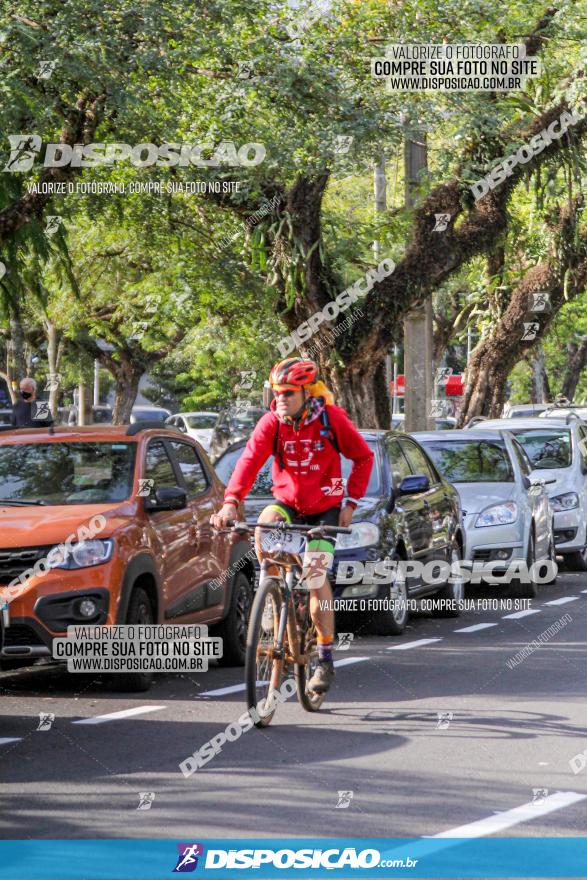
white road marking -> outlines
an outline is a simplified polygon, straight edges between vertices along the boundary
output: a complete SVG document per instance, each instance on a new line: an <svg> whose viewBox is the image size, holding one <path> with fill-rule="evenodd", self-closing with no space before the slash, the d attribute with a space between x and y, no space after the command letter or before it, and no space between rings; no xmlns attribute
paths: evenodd
<svg viewBox="0 0 587 880"><path fill-rule="evenodd" d="M514 613L503 616L502 619L518 619L541 612L539 609L527 609L529 610L524 610Z"/></svg>
<svg viewBox="0 0 587 880"><path fill-rule="evenodd" d="M84 725L93 725L135 716L160 710L165 709L165 706L158 706L148 705L128 709L117 712L97 716L78 720L72 722L73 724Z"/></svg>
<svg viewBox="0 0 587 880"><path fill-rule="evenodd" d="M360 662L367 661L370 657L362 656L357 657L351 657L339 660L334 660L334 666L337 667L345 666Z"/></svg>
<svg viewBox="0 0 587 880"><path fill-rule="evenodd" d="M435 838L475 838L498 833L519 824L548 814L583 800L587 798L587 794L581 794L574 792L557 792L546 797L542 803L528 802L520 806L449 830L433 836Z"/></svg>
<svg viewBox="0 0 587 880"><path fill-rule="evenodd" d="M20 737L0 737L0 745L7 744L13 742L17 742L22 740L22 738Z"/></svg>
<svg viewBox="0 0 587 880"><path fill-rule="evenodd" d="M553 606L565 604L574 601L578 600L579 596L568 596L564 597L544 603L547 606Z"/></svg>
<svg viewBox="0 0 587 880"><path fill-rule="evenodd" d="M497 623L481 623L460 629L454 630L454 632L463 633L470 633L475 632L492 627L497 626Z"/></svg>
<svg viewBox="0 0 587 880"><path fill-rule="evenodd" d="M441 638L430 638L426 639L421 639L414 641L401 644L389 647L385 650L404 650L413 648L441 641Z"/></svg>
<svg viewBox="0 0 587 880"><path fill-rule="evenodd" d="M196 696L202 697L219 696L241 692L247 689L245 682L204 692ZM359 657L351 657L333 661L335 667L350 665L356 663L365 661L370 658L365 656L361 656ZM268 683L263 681L258 681L256 685L262 686Z"/></svg>
<svg viewBox="0 0 587 880"><path fill-rule="evenodd" d="M582 590L581 592L582 594L586 594L587 592L587 590Z"/></svg>

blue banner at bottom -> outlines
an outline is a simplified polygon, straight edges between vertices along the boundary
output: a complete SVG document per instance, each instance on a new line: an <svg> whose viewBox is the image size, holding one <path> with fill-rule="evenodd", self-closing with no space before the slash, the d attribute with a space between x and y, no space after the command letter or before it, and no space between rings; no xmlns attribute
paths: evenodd
<svg viewBox="0 0 587 880"><path fill-rule="evenodd" d="M0 841L0 880L161 880L186 873L196 878L285 878L373 878L388 880L403 878L532 878L587 878L587 837L569 838L448 838L384 839L265 838L253 839L222 838L204 839L198 836L193 840L22 840Z"/></svg>

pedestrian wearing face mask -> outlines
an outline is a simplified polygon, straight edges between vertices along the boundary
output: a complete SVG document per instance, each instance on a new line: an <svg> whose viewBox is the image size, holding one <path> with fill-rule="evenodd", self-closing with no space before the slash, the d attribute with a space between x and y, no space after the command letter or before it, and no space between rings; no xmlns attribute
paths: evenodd
<svg viewBox="0 0 587 880"><path fill-rule="evenodd" d="M20 389L21 399L16 402L13 406L12 417L12 426L17 428L28 427L37 428L48 427L54 424L46 401L38 401L36 397L36 383L34 379L28 377L21 380L20 385Z"/></svg>

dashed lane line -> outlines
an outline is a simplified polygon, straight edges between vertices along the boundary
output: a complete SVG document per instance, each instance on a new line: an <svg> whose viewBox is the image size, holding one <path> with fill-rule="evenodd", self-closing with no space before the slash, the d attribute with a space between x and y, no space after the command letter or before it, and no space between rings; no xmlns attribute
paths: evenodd
<svg viewBox="0 0 587 880"><path fill-rule="evenodd" d="M483 630L492 627L499 625L496 623L481 623L460 629L453 630L453 632L458 633L471 633Z"/></svg>
<svg viewBox="0 0 587 880"><path fill-rule="evenodd" d="M93 725L105 723L161 710L166 708L166 706L146 705L123 710L116 712L73 721L72 724L83 725Z"/></svg>
<svg viewBox="0 0 587 880"><path fill-rule="evenodd" d="M441 641L443 638L430 638L426 639L422 639L393 646L388 647L386 650L405 650Z"/></svg>

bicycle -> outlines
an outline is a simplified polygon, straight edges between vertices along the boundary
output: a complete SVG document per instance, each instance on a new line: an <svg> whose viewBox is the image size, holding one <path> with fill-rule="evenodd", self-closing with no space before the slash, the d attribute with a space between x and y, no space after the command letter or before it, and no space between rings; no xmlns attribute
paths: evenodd
<svg viewBox="0 0 587 880"><path fill-rule="evenodd" d="M265 524L242 522L232 524L235 531L249 534L252 528L281 533L284 537L273 548L264 551L268 556L262 560L259 586L255 594L248 626L245 662L245 677L248 711L254 710L254 724L258 727L267 727L274 717L284 676L293 667L298 701L307 712L318 712L326 695L310 692L307 687L318 661L317 634L310 616L309 590L301 581L302 560L300 547L287 549L288 537L297 532L307 539L323 539L331 535L351 533L351 529L320 524L316 526L290 524L283 522ZM278 567L278 575L268 573L271 566Z"/></svg>

